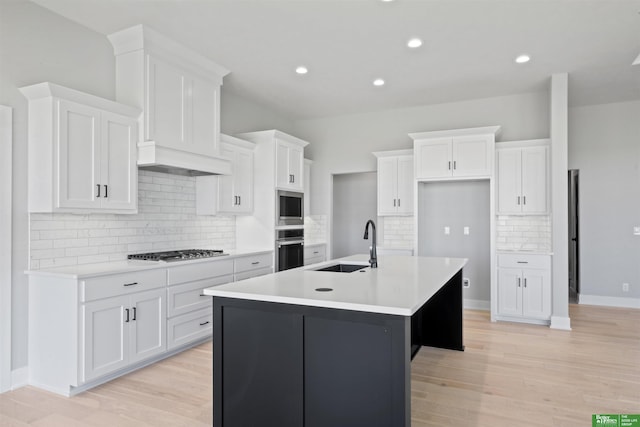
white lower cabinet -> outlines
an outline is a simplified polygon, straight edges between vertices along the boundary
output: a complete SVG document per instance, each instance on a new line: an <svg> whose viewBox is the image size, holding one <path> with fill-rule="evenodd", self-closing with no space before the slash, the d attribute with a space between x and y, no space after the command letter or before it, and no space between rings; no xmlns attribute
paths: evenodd
<svg viewBox="0 0 640 427"><path fill-rule="evenodd" d="M499 320L509 320L549 324L551 313L551 267L550 256L546 255L518 254L498 254L498 308L497 312Z"/></svg>
<svg viewBox="0 0 640 427"><path fill-rule="evenodd" d="M242 280L267 274L273 273L273 259L274 255L273 252L267 252L265 253L260 253L237 257L234 261L234 281Z"/></svg>
<svg viewBox="0 0 640 427"><path fill-rule="evenodd" d="M142 292L95 301L84 304L82 308L84 327L84 373L83 378L85 382L120 369L128 365L162 353L166 350L165 326L166 312L164 289L155 289L150 291Z"/></svg>
<svg viewBox="0 0 640 427"><path fill-rule="evenodd" d="M304 250L304 265L309 265L318 263L326 261L326 244L314 244L312 245L305 245Z"/></svg>
<svg viewBox="0 0 640 427"><path fill-rule="evenodd" d="M203 289L233 281L233 267L234 263L232 259L226 259L174 267L168 270L167 305L167 346L169 350L188 345L208 337L212 335L212 298L203 294Z"/></svg>

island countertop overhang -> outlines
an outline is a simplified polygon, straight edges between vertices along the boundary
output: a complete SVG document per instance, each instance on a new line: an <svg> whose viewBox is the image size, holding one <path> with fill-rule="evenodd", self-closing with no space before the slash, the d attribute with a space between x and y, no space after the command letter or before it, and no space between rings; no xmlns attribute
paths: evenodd
<svg viewBox="0 0 640 427"><path fill-rule="evenodd" d="M458 272L463 268L468 260L463 258L400 256L379 256L377 269L368 268L368 255L361 254L347 257L277 273L204 289L203 293L210 296L299 305L406 316L412 316ZM347 273L314 271L318 268L337 263L350 263L361 264L365 267L364 272ZM318 288L331 288L328 292L317 291Z"/></svg>

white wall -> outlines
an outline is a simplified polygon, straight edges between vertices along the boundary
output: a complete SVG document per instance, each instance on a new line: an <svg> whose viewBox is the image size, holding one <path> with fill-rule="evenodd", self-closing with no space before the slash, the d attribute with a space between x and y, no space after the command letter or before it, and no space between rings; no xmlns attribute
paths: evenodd
<svg viewBox="0 0 640 427"><path fill-rule="evenodd" d="M640 226L640 101L571 108L569 112L569 169L580 169L580 209L581 295L640 298L640 236L633 236L633 226ZM630 292L622 293L622 286L625 282L630 284Z"/></svg>
<svg viewBox="0 0 640 427"><path fill-rule="evenodd" d="M230 92L223 83L221 94L221 132L226 134L233 135L238 133L277 129L286 133L294 134L292 121L269 108L254 103L241 96Z"/></svg>

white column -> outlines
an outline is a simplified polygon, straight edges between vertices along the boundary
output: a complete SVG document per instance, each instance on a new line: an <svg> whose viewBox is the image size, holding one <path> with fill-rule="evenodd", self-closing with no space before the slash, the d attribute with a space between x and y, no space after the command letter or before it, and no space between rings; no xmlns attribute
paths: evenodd
<svg viewBox="0 0 640 427"><path fill-rule="evenodd" d="M552 263L552 305L551 328L570 330L570 321L568 309L568 73L559 73L551 76L550 99L551 171L552 237L553 252Z"/></svg>

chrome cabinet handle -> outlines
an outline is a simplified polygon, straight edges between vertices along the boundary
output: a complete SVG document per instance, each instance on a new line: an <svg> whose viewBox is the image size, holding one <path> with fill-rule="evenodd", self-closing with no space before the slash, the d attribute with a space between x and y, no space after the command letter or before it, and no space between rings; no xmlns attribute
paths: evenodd
<svg viewBox="0 0 640 427"><path fill-rule="evenodd" d="M453 169L456 170L457 168L457 163L455 160L453 163Z"/></svg>
<svg viewBox="0 0 640 427"><path fill-rule="evenodd" d="M209 324L209 321L205 321L205 322L200 323L200 326L203 326Z"/></svg>
<svg viewBox="0 0 640 427"><path fill-rule="evenodd" d="M129 286L133 286L138 284L138 282L133 282L131 283L126 283L122 285L126 287Z"/></svg>
<svg viewBox="0 0 640 427"><path fill-rule="evenodd" d="M396 199L393 199L393 206L396 207Z"/></svg>
<svg viewBox="0 0 640 427"><path fill-rule="evenodd" d="M518 278L518 287L521 287L521 278Z"/></svg>
<svg viewBox="0 0 640 427"><path fill-rule="evenodd" d="M101 185L100 184L96 184L97 188L97 193L96 197L99 197L97 198L101 197L100 192Z"/></svg>
<svg viewBox="0 0 640 427"><path fill-rule="evenodd" d="M402 206L400 204L400 199L396 199L398 200L398 207Z"/></svg>
<svg viewBox="0 0 640 427"><path fill-rule="evenodd" d="M136 319L136 313L137 311L135 305L133 308L133 315L132 320L135 321Z"/></svg>
<svg viewBox="0 0 640 427"><path fill-rule="evenodd" d="M523 205L526 205L526 196L523 196Z"/></svg>
<svg viewBox="0 0 640 427"><path fill-rule="evenodd" d="M448 164L448 170L451 170L451 161L449 161Z"/></svg>
<svg viewBox="0 0 640 427"><path fill-rule="evenodd" d="M108 185L104 185L104 187L105 193L104 198L108 198Z"/></svg>
<svg viewBox="0 0 640 427"><path fill-rule="evenodd" d="M253 265L257 265L261 262L258 261L255 261L255 262L250 263Z"/></svg>
<svg viewBox="0 0 640 427"><path fill-rule="evenodd" d="M526 289L527 285L527 279L525 276L524 281L524 286Z"/></svg>
<svg viewBox="0 0 640 427"><path fill-rule="evenodd" d="M517 205L520 205L520 198L522 197L518 196L517 197Z"/></svg>
<svg viewBox="0 0 640 427"><path fill-rule="evenodd" d="M129 309L127 309L129 308L125 309L126 315L125 323L128 323L130 321L129 316Z"/></svg>

